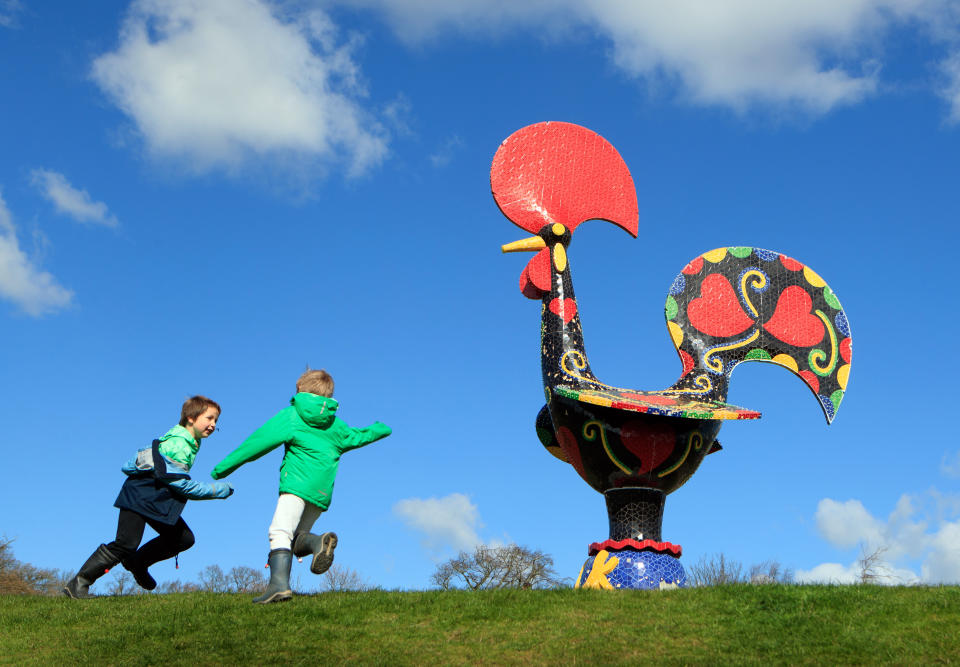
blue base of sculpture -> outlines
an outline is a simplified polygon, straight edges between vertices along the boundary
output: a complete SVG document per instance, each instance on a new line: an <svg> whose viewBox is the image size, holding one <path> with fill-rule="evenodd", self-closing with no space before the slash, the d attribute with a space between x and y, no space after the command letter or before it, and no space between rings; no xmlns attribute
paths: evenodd
<svg viewBox="0 0 960 667"><path fill-rule="evenodd" d="M687 587L687 576L678 559L682 551L679 545L661 541L661 531L665 494L662 490L643 487L626 487L607 490L604 494L609 522L609 539L588 545L589 556L577 579L576 588L660 590Z"/></svg>
<svg viewBox="0 0 960 667"><path fill-rule="evenodd" d="M601 588L655 590L687 587L687 577L683 567L678 559L668 554L625 549L620 551L602 551L586 560L576 583L576 587L597 587ZM591 576L596 565L600 570L595 576ZM611 561L616 558L616 565Z"/></svg>

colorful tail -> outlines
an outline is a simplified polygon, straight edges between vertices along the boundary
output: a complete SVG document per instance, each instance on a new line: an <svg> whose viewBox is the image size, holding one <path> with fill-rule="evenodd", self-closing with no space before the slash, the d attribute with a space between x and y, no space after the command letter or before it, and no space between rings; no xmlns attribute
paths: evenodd
<svg viewBox="0 0 960 667"><path fill-rule="evenodd" d="M828 423L832 422L842 400L849 376L852 350L849 324L839 301L825 281L807 266L781 253L750 247L731 247L712 250L691 261L673 281L665 307L668 330L683 362L683 375L671 388L702 400L726 401L730 372L742 361L765 361L782 365L801 377L813 391L822 406Z"/></svg>

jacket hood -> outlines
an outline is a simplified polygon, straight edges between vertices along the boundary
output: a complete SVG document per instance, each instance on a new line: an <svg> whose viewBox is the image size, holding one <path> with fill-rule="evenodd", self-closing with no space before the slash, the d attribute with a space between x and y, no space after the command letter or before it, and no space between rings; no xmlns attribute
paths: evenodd
<svg viewBox="0 0 960 667"><path fill-rule="evenodd" d="M327 428L334 422L339 403L335 399L304 392L300 392L292 398L291 402L300 418L311 427L320 428Z"/></svg>
<svg viewBox="0 0 960 667"><path fill-rule="evenodd" d="M160 442L160 452L165 456L186 466L188 470L192 467L196 455L201 444L196 440L188 429L178 424L172 428L165 434L159 438Z"/></svg>

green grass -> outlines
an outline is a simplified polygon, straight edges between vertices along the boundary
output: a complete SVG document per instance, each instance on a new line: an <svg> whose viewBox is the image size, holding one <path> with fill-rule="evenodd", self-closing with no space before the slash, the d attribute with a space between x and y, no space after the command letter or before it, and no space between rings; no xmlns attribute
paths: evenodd
<svg viewBox="0 0 960 667"><path fill-rule="evenodd" d="M0 596L0 664L330 664L636 664L643 661L672 664L960 664L960 587L916 588L740 585L662 592L574 590L455 592L391 592L333 593L298 597L291 602L264 606L251 604L250 596L204 593L110 597L81 601L59 598Z"/></svg>

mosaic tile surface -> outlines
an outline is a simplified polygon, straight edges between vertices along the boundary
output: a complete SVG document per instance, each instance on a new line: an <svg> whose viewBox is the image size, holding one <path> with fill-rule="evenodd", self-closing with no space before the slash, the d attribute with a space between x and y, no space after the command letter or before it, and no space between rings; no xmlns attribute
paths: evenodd
<svg viewBox="0 0 960 667"><path fill-rule="evenodd" d="M641 589L652 590L687 587L687 577L684 569L678 559L670 555L645 551L624 550L620 551L609 551L603 550L585 561L575 587L579 588L624 589Z"/></svg>
<svg viewBox="0 0 960 667"><path fill-rule="evenodd" d="M668 329L681 358L684 375L670 390L711 400L725 400L731 372L741 362L760 361L778 364L799 376L813 392L822 407L828 422L832 421L841 402L848 382L852 352L852 340L848 320L834 292L820 276L807 266L779 252L750 247L729 247L712 250L695 258L677 275L670 288L665 307Z"/></svg>
<svg viewBox="0 0 960 667"><path fill-rule="evenodd" d="M830 423L840 405L849 379L852 345L849 323L834 292L814 270L785 254L753 247L733 246L704 252L686 265L670 285L665 310L668 333L681 359L681 378L667 389L629 389L608 385L595 376L586 354L578 304L573 287L569 249L576 228L587 219L607 220L637 237L639 223L635 189L627 166L615 148L594 132L570 123L546 122L520 129L502 143L491 166L491 189L497 205L511 221L534 236L503 246L504 252L534 252L520 274L519 286L523 296L541 301L541 368L546 404L536 417L536 435L550 454L567 463L594 489L609 496L625 489L647 489L665 496L687 483L706 455L721 449L716 438L723 420L759 418L760 412L725 403L732 371L740 362L755 361L774 363L795 373L811 388ZM665 547L651 552L649 544L660 544L660 517L644 516L624 518L609 507L611 535L608 541L594 543L602 555L645 544L633 572L653 568L664 582L683 580L682 568ZM620 586L647 587L647 578L616 574ZM638 272L638 290L647 279ZM622 289L624 301L630 299L629 289ZM679 545L667 543L679 555Z"/></svg>

